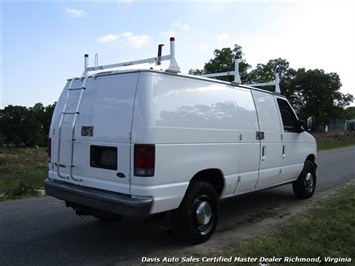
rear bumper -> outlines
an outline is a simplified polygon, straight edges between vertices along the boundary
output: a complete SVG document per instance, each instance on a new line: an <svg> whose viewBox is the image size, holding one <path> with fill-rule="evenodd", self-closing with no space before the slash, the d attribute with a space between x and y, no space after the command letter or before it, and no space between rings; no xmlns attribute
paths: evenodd
<svg viewBox="0 0 355 266"><path fill-rule="evenodd" d="M139 218L143 218L148 216L154 200L148 198L144 199L134 198L113 192L78 186L67 183L45 179L44 184L46 194L68 202L73 203L96 210L104 211L124 216Z"/></svg>

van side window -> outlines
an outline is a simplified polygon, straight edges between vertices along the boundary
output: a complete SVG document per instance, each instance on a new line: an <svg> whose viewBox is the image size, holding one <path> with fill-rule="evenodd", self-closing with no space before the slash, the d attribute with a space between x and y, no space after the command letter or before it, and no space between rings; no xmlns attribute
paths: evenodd
<svg viewBox="0 0 355 266"><path fill-rule="evenodd" d="M295 126L295 122L297 119L291 107L288 102L282 99L278 98L277 100L281 115L283 124L283 127L285 131L291 131L295 132L296 130Z"/></svg>

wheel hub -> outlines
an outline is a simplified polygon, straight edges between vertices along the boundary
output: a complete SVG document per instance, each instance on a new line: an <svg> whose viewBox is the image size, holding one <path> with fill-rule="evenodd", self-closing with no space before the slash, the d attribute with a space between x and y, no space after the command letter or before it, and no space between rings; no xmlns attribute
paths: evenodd
<svg viewBox="0 0 355 266"><path fill-rule="evenodd" d="M312 173L307 173L305 180L305 187L308 192L312 192L314 186L314 182Z"/></svg>
<svg viewBox="0 0 355 266"><path fill-rule="evenodd" d="M211 219L212 215L212 209L210 203L206 201L199 201L197 204L196 212L195 212L197 220L197 222L201 225L207 225Z"/></svg>

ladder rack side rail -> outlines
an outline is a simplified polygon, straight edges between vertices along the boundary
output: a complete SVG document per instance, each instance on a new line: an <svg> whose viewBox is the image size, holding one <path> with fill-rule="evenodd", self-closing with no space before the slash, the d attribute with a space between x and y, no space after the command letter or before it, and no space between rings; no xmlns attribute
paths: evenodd
<svg viewBox="0 0 355 266"><path fill-rule="evenodd" d="M75 138L75 126L77 119L78 115L80 114L79 112L81 104L83 97L84 92L86 89L86 83L89 78L96 78L96 76L94 75L89 75L88 77L87 75L83 81L81 88L82 88L79 96L77 104L76 109L72 123L71 130L71 145L70 162L70 166L69 164L70 170L69 169L70 174L70 178L75 181L80 182L82 182L82 179L78 179L74 178L73 174L73 170L74 164L73 165L74 157L74 143L76 139Z"/></svg>
<svg viewBox="0 0 355 266"><path fill-rule="evenodd" d="M65 179L69 179L69 177L61 175L59 168L61 167L65 168L65 165L58 163L55 164L57 168L57 174L60 178Z"/></svg>
<svg viewBox="0 0 355 266"><path fill-rule="evenodd" d="M248 84L244 84L242 85L254 87L261 86L268 86L275 85L278 83L274 82L267 82L263 83L256 83Z"/></svg>
<svg viewBox="0 0 355 266"><path fill-rule="evenodd" d="M107 69L114 68L129 66L147 63L153 63L158 61L159 60L161 61L170 60L170 55L167 55L163 56L159 57L161 58L156 57L139 60L123 62L124 63L120 63L105 65L89 67L86 67L84 72L82 76L86 76L89 71L94 71Z"/></svg>
<svg viewBox="0 0 355 266"><path fill-rule="evenodd" d="M207 74L203 74L199 76L206 77L216 77L225 76L229 76L233 75L234 77L234 72L230 71L226 72L214 73Z"/></svg>
<svg viewBox="0 0 355 266"><path fill-rule="evenodd" d="M67 105L68 104L71 92L71 89L74 81L82 78L77 77L73 77L67 89L67 92L65 104L64 103L63 109L58 127L58 144L57 159L57 163L55 164L57 167L57 173L60 178L65 179L70 179L67 177L65 177L60 174L59 166L60 167L62 167L62 165L60 162L61 146L61 142L62 138L61 133L62 135L62 129L64 117L66 115L66 111Z"/></svg>
<svg viewBox="0 0 355 266"><path fill-rule="evenodd" d="M86 83L87 79L91 77L96 78L96 76L92 75L88 75L90 76L86 76L84 80L82 85L80 94L78 100L75 112L73 113L74 115L73 122L72 120L71 133L71 138L73 142L74 140L75 130L75 126L78 114L79 114L79 112L82 100L84 92L86 89Z"/></svg>

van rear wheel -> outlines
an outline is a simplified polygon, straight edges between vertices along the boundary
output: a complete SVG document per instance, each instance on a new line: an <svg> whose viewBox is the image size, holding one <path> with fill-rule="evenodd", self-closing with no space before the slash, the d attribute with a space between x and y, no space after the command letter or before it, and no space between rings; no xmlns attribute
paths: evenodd
<svg viewBox="0 0 355 266"><path fill-rule="evenodd" d="M197 244L205 242L211 237L215 230L218 222L219 210L219 200L218 195L214 187L210 183L198 181L191 183L181 204L180 207L172 212L172 224L174 231L179 238L191 244Z"/></svg>
<svg viewBox="0 0 355 266"><path fill-rule="evenodd" d="M315 167L311 161L307 160L304 164L304 167L300 175L297 180L293 183L293 189L295 196L301 199L305 199L310 198L313 194L315 190L316 186L316 172Z"/></svg>

